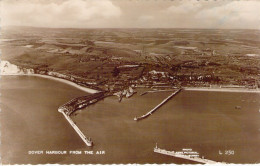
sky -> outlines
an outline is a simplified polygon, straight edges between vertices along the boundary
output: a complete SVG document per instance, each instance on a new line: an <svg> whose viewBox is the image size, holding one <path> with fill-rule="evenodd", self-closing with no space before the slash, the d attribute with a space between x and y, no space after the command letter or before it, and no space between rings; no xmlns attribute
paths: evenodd
<svg viewBox="0 0 260 166"><path fill-rule="evenodd" d="M260 0L1 0L1 6L0 10L1 20L1 26L28 26L41 27L64 28L194 28L217 29L260 29Z"/></svg>

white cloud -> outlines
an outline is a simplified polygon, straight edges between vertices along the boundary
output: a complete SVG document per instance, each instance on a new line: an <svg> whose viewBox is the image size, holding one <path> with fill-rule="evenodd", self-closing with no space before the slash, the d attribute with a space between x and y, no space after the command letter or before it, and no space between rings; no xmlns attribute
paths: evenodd
<svg viewBox="0 0 260 166"><path fill-rule="evenodd" d="M174 23L175 26L183 27L204 28L240 28L251 29L260 28L260 0L251 0L249 1L216 1L183 1L180 3L173 4L162 13L171 14L168 21Z"/></svg>
<svg viewBox="0 0 260 166"><path fill-rule="evenodd" d="M200 20L204 22L208 21L208 26L212 26L212 28L231 28L235 27L246 28L256 28L256 27L260 28L260 19L259 21L260 15L260 1L233 1L225 5L203 10L199 12L195 15L195 18Z"/></svg>
<svg viewBox="0 0 260 166"><path fill-rule="evenodd" d="M169 28L251 28L260 28L260 0L223 1L223 0L216 1L210 0L206 1L202 0L198 1L194 0L170 1L159 0L155 1L111 0L3 0L2 1L2 24L7 25L22 25L33 26L56 27L71 27L90 28L99 27L103 28L110 27L122 27L129 28L133 27L152 28L156 27Z"/></svg>
<svg viewBox="0 0 260 166"><path fill-rule="evenodd" d="M15 1L3 0L1 9L2 23L4 25L25 25L30 26L65 27L75 27L94 26L102 21L106 21L110 19L117 18L121 15L121 10L117 7L109 0L68 0L57 3L54 3L54 1L48 3L44 3L44 1L34 0L19 0Z"/></svg>
<svg viewBox="0 0 260 166"><path fill-rule="evenodd" d="M166 12L168 12L172 14L189 14L193 12L195 12L199 9L200 9L203 3L204 2L194 1L183 1L181 4L177 5L173 5L166 9Z"/></svg>

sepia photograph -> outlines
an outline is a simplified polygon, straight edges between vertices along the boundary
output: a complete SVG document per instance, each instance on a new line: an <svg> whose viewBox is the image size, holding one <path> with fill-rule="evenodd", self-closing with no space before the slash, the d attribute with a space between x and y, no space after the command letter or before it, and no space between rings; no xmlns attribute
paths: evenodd
<svg viewBox="0 0 260 166"><path fill-rule="evenodd" d="M0 71L1 75L0 82L0 134L1 138L0 153L0 163L4 165L23 164L133 164L137 165L154 164L260 164L260 15L260 0L254 0L0 0L0 8Z"/></svg>

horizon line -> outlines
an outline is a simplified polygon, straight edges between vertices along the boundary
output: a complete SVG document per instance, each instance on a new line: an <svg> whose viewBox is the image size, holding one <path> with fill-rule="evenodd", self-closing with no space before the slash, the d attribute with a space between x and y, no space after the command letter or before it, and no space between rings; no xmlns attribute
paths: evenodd
<svg viewBox="0 0 260 166"><path fill-rule="evenodd" d="M84 27L86 28L82 27L49 27L33 26L29 26L11 25L7 25L1 26L0 24L0 28L16 27L27 28L34 28L51 29L190 29L207 30L260 30L260 29L250 28L247 29L243 28L200 28L196 27L192 28L182 27L150 27L145 28L143 27Z"/></svg>

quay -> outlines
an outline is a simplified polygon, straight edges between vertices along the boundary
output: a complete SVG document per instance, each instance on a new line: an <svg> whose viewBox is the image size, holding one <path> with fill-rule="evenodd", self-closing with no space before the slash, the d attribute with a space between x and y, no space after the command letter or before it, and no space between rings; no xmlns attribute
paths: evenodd
<svg viewBox="0 0 260 166"><path fill-rule="evenodd" d="M77 126L72 120L64 111L65 110L59 109L58 111L62 113L66 119L78 134L83 141L87 146L92 146L93 144L93 143L90 138L87 138L81 131Z"/></svg>
<svg viewBox="0 0 260 166"><path fill-rule="evenodd" d="M89 105L93 104L106 97L103 92L99 92L97 93L91 94L84 96L78 97L71 100L59 107L59 109L63 109L65 113L69 116L74 112L80 109L82 109L88 106Z"/></svg>
<svg viewBox="0 0 260 166"><path fill-rule="evenodd" d="M175 157L184 159L197 162L199 163L208 164L225 163L223 162L217 162L212 160L201 158L197 155L186 155L179 152L170 151L166 151L168 150L158 148L156 144L156 147L154 148L154 152L157 153L161 154Z"/></svg>
<svg viewBox="0 0 260 166"><path fill-rule="evenodd" d="M152 115L153 111L154 112L160 107L168 101L170 100L168 99L170 99L174 96L178 94L182 89L181 88L179 89L173 93L165 99L159 104L150 111L143 115L139 117L135 117L134 120L136 121L144 119L151 115Z"/></svg>

